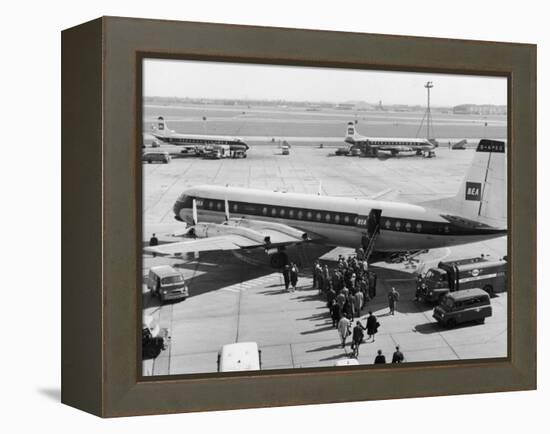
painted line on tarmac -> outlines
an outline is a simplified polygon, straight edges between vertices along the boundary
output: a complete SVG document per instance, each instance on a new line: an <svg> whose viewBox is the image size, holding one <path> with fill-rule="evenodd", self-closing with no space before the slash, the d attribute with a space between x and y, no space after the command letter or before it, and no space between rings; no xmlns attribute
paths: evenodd
<svg viewBox="0 0 550 434"><path fill-rule="evenodd" d="M266 276L262 276L258 278L243 282L231 285L227 287L221 289L221 290L233 292L239 292L269 283L271 283L274 281L280 281L280 273L273 273Z"/></svg>

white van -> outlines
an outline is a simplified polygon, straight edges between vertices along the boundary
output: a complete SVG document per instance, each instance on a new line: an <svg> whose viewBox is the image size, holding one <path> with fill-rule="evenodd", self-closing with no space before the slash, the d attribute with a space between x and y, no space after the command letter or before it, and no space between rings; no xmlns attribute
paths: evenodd
<svg viewBox="0 0 550 434"><path fill-rule="evenodd" d="M172 267L168 265L159 265L150 268L147 282L147 286L153 296L158 296L161 302L178 299L186 299L189 295L188 288L183 277L182 273L176 270Z"/></svg>
<svg viewBox="0 0 550 434"><path fill-rule="evenodd" d="M217 362L218 366L218 372L247 371L261 370L261 353L256 342L242 342L240 343L228 344L224 345L219 353Z"/></svg>

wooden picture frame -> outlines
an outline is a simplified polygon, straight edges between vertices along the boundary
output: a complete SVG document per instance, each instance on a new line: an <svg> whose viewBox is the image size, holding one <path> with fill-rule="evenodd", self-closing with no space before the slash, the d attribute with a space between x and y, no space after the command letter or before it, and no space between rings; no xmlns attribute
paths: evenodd
<svg viewBox="0 0 550 434"><path fill-rule="evenodd" d="M536 45L457 40L182 22L105 17L62 31L62 402L99 416L106 417L307 404L535 389L536 381ZM264 372L250 374L209 374L184 377L141 378L139 292L141 237L139 209L140 200L141 74L140 61L145 57L288 65L503 76L508 78L508 160L509 356L505 359L406 364L398 368L358 367Z"/></svg>

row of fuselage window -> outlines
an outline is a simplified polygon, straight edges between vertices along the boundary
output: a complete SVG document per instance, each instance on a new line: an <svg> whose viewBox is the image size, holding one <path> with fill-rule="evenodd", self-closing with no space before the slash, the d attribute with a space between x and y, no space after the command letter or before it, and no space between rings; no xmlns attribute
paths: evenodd
<svg viewBox="0 0 550 434"><path fill-rule="evenodd" d="M212 139L213 140L205 139L196 139L178 138L174 138L173 141L177 143L196 144L224 144L228 145L232 144L239 143L238 141L220 140L216 140Z"/></svg>
<svg viewBox="0 0 550 434"><path fill-rule="evenodd" d="M362 217L358 225L358 215L354 214L330 212L315 210L305 210L301 209L235 202L229 202L229 212L231 213L269 217L274 218L313 221L330 224L349 225L362 227L366 228L367 218ZM416 221L403 221L395 219L381 217L380 229L421 233L423 229L423 223ZM201 209L214 211L225 212L225 206L222 200L197 199L197 207ZM434 227L429 231L432 233L449 233L449 226L433 223Z"/></svg>
<svg viewBox="0 0 550 434"><path fill-rule="evenodd" d="M410 142L388 142L374 141L370 141L366 143L368 144L366 145L385 146L419 146L422 144L413 142L409 143Z"/></svg>

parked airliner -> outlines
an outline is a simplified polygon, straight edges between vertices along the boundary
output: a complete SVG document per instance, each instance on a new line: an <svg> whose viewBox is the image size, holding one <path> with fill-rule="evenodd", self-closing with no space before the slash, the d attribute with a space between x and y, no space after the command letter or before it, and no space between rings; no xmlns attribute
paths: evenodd
<svg viewBox="0 0 550 434"><path fill-rule="evenodd" d="M366 137L357 133L354 122L350 121L347 125L346 134L344 141L352 145L362 146L366 155L378 156L379 151L388 152L395 156L403 152L414 152L419 155L425 154L431 156L436 146L427 139L411 138Z"/></svg>
<svg viewBox="0 0 550 434"><path fill-rule="evenodd" d="M187 146L203 147L211 145L230 145L230 151L247 151L250 147L241 138L228 136L214 135L182 134L169 129L166 122L162 116L159 116L156 123L152 124L152 130L151 134L157 139L165 143L174 145Z"/></svg>
<svg viewBox="0 0 550 434"><path fill-rule="evenodd" d="M358 247L365 233L373 243L372 251L384 254L410 252L476 242L501 236L507 233L506 214L506 155L504 142L483 139L479 143L471 166L456 195L445 202L445 209L440 210L425 206L373 199L324 196L207 185L192 187L183 192L173 206L175 218L190 225L184 232L189 239L145 249L156 254L173 255L212 250L235 250L245 248L264 247L269 251L288 245L311 241L331 246Z"/></svg>

